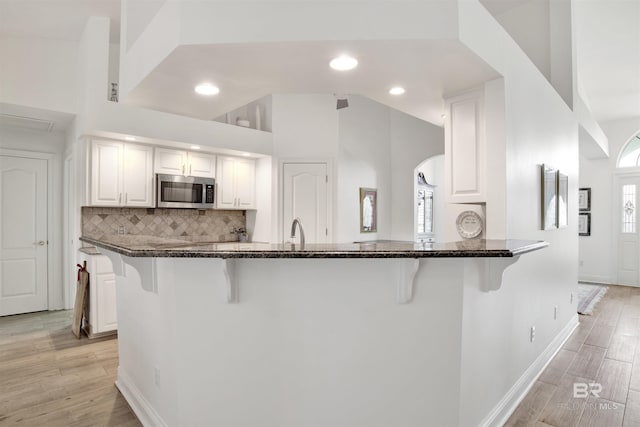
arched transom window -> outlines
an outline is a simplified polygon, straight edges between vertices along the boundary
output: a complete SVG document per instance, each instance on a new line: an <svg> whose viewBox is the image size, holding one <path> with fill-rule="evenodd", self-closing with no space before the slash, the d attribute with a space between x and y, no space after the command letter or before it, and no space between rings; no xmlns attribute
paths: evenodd
<svg viewBox="0 0 640 427"><path fill-rule="evenodd" d="M634 137L626 144L621 153L618 162L618 167L636 167L640 166L640 133Z"/></svg>

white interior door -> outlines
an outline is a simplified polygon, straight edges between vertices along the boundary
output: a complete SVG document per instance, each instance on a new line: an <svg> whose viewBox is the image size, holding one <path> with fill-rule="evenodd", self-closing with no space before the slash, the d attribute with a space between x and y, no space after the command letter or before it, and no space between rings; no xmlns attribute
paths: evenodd
<svg viewBox="0 0 640 427"><path fill-rule="evenodd" d="M617 208L614 214L618 216L618 284L633 285L638 285L640 260L639 241L638 234L640 231L637 224L637 193L640 186L640 178L634 177L621 177L618 182Z"/></svg>
<svg viewBox="0 0 640 427"><path fill-rule="evenodd" d="M47 160L8 156L2 155L0 159L0 316L45 310L48 308L47 289Z"/></svg>
<svg viewBox="0 0 640 427"><path fill-rule="evenodd" d="M303 225L307 243L329 243L328 216L329 212L328 169L326 163L284 163L283 168L283 242L290 240L291 225L294 218L299 217ZM295 237L297 242L300 237Z"/></svg>

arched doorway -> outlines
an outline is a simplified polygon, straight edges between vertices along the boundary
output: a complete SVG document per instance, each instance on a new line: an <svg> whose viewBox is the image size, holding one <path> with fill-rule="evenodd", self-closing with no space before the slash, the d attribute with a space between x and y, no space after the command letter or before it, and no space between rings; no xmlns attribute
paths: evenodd
<svg viewBox="0 0 640 427"><path fill-rule="evenodd" d="M433 214L434 237L436 242L440 242L444 241L445 229L445 197L444 182L445 178L444 169L445 164L444 159L444 154L429 157L416 167L414 171L414 178L421 172L428 183L435 186L433 201ZM414 208L414 224L417 224L416 211ZM416 235L416 230L414 230L414 240Z"/></svg>

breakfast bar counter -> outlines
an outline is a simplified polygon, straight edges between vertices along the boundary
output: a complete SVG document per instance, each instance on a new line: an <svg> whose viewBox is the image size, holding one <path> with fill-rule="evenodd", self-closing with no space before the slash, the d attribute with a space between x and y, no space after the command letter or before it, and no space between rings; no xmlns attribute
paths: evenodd
<svg viewBox="0 0 640 427"><path fill-rule="evenodd" d="M446 243L421 243L397 241L380 241L333 244L281 244L238 242L195 242L146 236L124 235L109 235L97 237L82 237L81 241L131 257L198 257L229 258L404 258L489 257L513 257L546 247L548 243L541 241L511 240L470 240Z"/></svg>
<svg viewBox="0 0 640 427"><path fill-rule="evenodd" d="M507 272L511 280L504 287L517 287L518 265L548 245L544 242L515 240L497 241L472 240L443 244L423 245L410 242L372 242L326 245L287 245L235 242L192 242L126 235L82 237L111 259L116 279L118 322L119 365L116 385L145 426L162 426L434 426L458 426L461 406L466 405L461 385L477 371L467 368L463 350L465 337L480 333L469 296L483 295L489 305L500 291ZM494 310L511 310L498 305Z"/></svg>

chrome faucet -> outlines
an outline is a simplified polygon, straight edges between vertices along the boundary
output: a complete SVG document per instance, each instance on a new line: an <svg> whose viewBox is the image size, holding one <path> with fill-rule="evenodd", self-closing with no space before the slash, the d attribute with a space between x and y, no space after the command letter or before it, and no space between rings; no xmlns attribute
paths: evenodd
<svg viewBox="0 0 640 427"><path fill-rule="evenodd" d="M303 226L301 220L297 217L293 220L291 230L291 238L295 238L296 224L299 226L300 234L300 244L301 248L304 248L305 242L305 238Z"/></svg>

